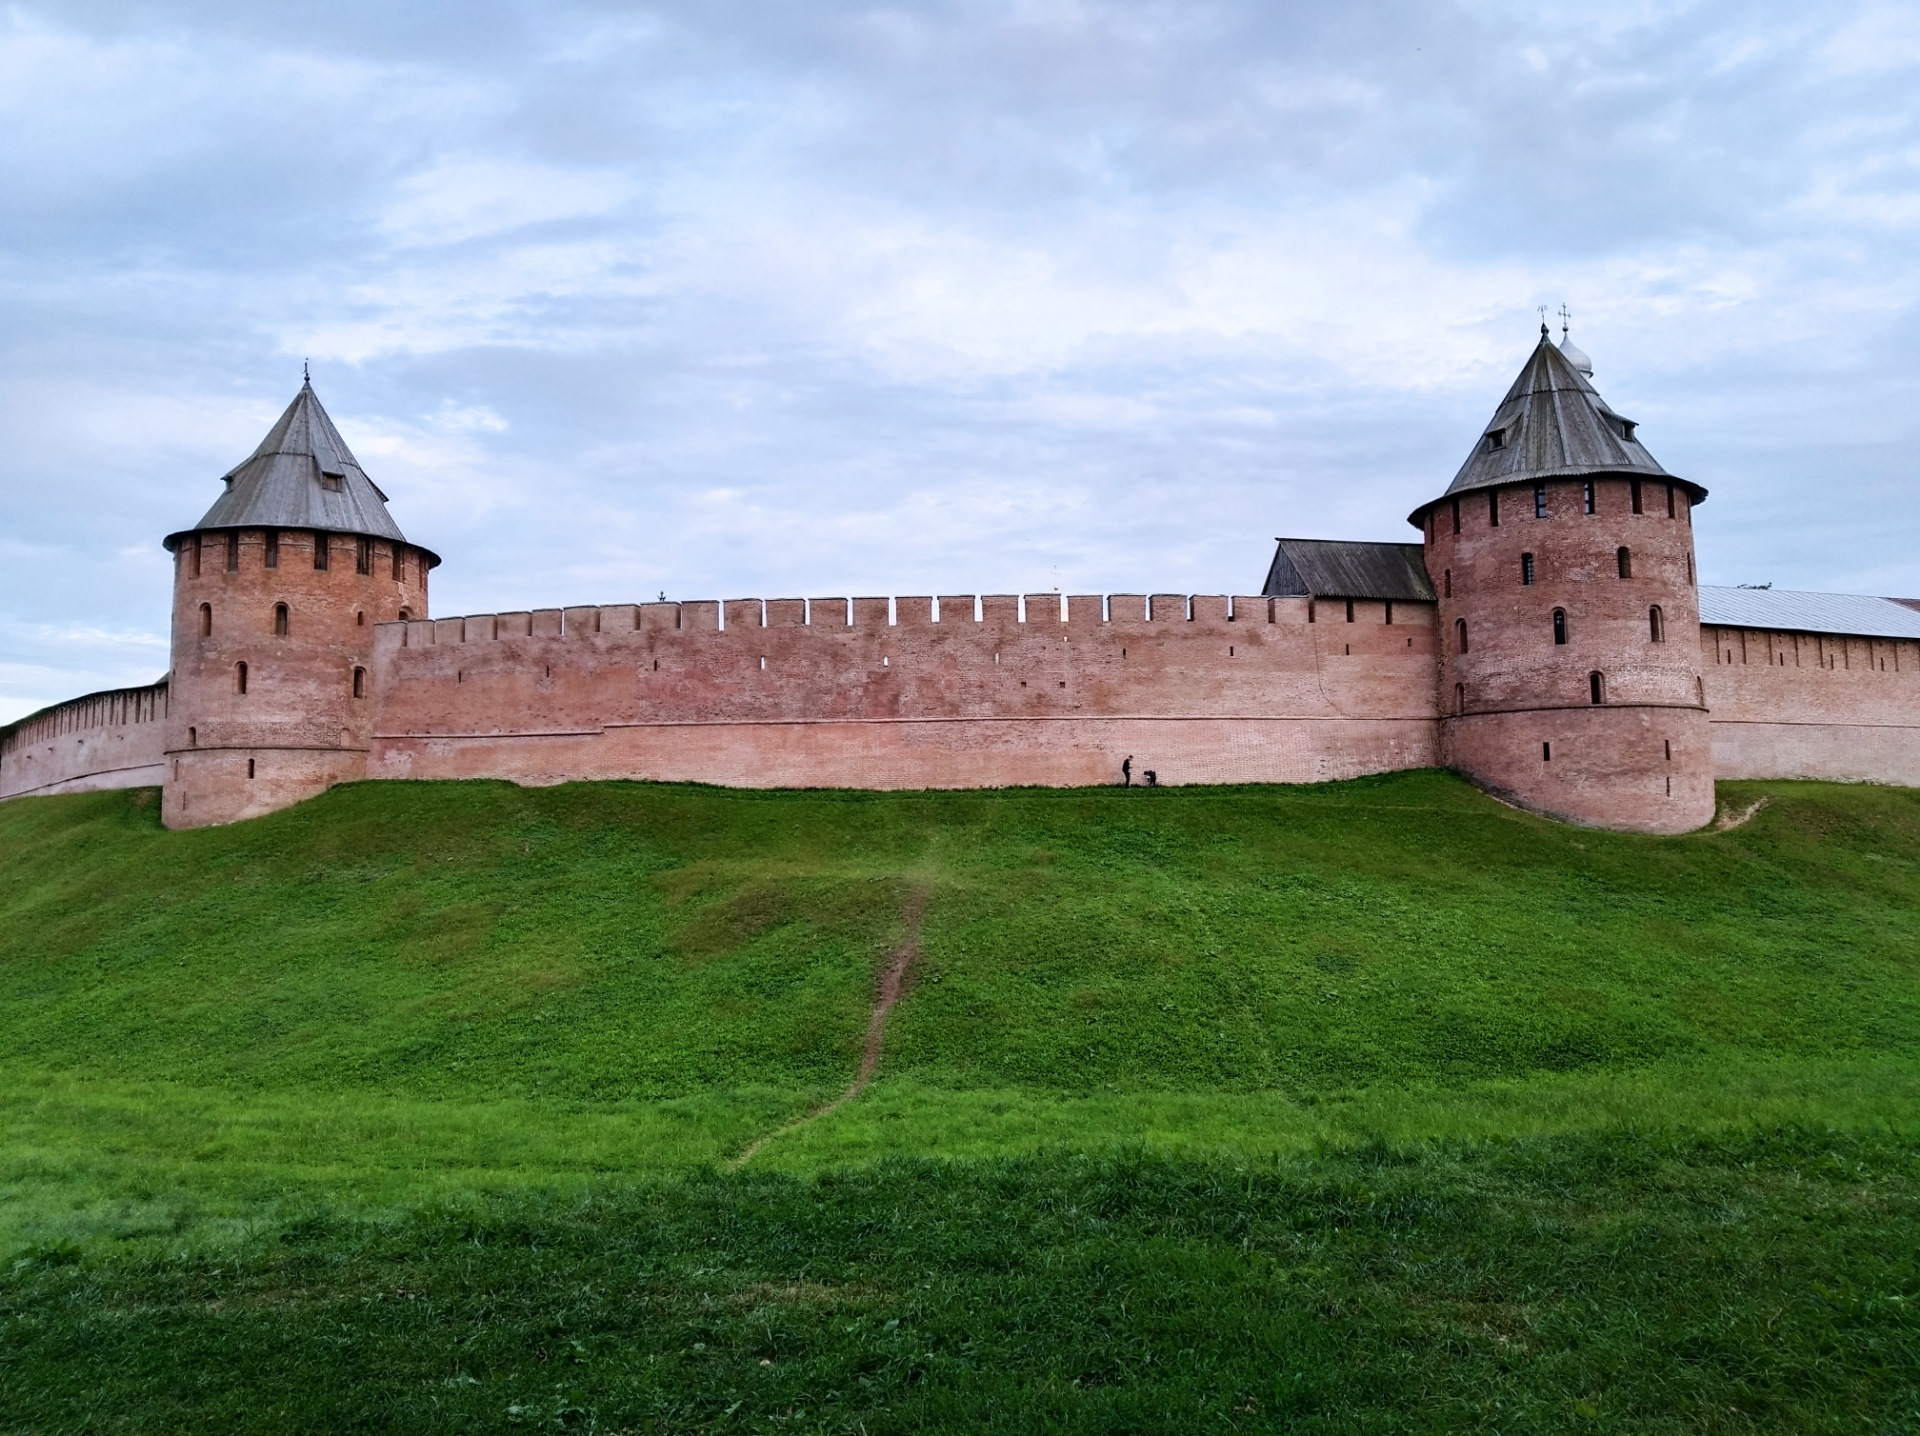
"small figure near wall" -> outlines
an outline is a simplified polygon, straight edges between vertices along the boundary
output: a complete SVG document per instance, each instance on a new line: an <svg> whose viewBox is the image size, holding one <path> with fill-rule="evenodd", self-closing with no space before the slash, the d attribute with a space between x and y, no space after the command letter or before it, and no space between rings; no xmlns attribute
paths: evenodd
<svg viewBox="0 0 1920 1436"><path fill-rule="evenodd" d="M1121 769L1123 777L1123 787L1131 787L1132 756L1128 755L1121 764Z"/></svg>
<svg viewBox="0 0 1920 1436"><path fill-rule="evenodd" d="M1143 775L1145 782L1145 786L1152 787L1157 787L1157 772L1154 770L1145 770Z"/></svg>

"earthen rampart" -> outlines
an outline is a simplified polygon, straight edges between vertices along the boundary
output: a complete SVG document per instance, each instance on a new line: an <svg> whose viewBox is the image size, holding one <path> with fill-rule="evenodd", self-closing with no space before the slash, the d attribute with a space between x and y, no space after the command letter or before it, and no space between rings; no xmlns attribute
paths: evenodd
<svg viewBox="0 0 1920 1436"><path fill-rule="evenodd" d="M104 691L68 701L35 713L0 731L0 798L158 785L165 778L164 753L169 684L164 680L152 685Z"/></svg>
<svg viewBox="0 0 1920 1436"><path fill-rule="evenodd" d="M1867 781L1920 787L1920 644L1912 640L1708 626L1701 630L1701 652L1716 775L1722 778L1794 778Z"/></svg>
<svg viewBox="0 0 1920 1436"><path fill-rule="evenodd" d="M1195 595L1005 595L665 603L480 615L379 626L374 639L376 707L367 768L371 777L497 777L532 783L622 777L758 786L961 787L1119 782L1124 758L1162 783L1316 781L1437 763L1434 605Z"/></svg>

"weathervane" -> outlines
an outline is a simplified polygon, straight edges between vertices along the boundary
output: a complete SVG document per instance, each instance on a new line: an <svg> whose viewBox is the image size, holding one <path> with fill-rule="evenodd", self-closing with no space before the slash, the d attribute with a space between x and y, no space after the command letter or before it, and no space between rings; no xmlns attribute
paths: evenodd
<svg viewBox="0 0 1920 1436"><path fill-rule="evenodd" d="M1541 332L1543 339L1548 337L1549 332L1547 322L1548 306L1543 304L1535 306L1541 318Z"/></svg>
<svg viewBox="0 0 1920 1436"><path fill-rule="evenodd" d="M310 361L303 358L303 381L310 382Z"/></svg>

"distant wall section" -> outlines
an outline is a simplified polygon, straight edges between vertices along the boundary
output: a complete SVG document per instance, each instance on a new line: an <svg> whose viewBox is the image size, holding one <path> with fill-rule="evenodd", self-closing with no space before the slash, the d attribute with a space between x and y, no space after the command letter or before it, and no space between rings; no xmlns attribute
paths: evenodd
<svg viewBox="0 0 1920 1436"><path fill-rule="evenodd" d="M169 686L165 680L149 686L105 691L68 701L40 711L0 731L0 798L161 785L166 774L164 748Z"/></svg>
<svg viewBox="0 0 1920 1436"><path fill-rule="evenodd" d="M1150 769L1162 784L1323 781L1438 763L1433 604L1222 596L1051 594L668 603L494 614L380 626L375 641L376 709L367 764L370 778L504 778L531 784L613 778L694 781L745 787L957 788L1117 783L1128 756L1138 783Z"/></svg>
<svg viewBox="0 0 1920 1436"><path fill-rule="evenodd" d="M1700 637L1716 777L1727 779L1805 778L1920 786L1920 643L1907 639L1856 637L1704 625Z"/></svg>

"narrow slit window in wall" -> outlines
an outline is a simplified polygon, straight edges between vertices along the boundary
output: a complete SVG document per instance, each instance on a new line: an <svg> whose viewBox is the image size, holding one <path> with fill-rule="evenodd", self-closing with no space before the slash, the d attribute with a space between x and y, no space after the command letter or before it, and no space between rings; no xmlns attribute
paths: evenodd
<svg viewBox="0 0 1920 1436"><path fill-rule="evenodd" d="M1551 754L1550 741L1543 741L1541 746L1542 750L1541 756L1543 761L1551 761Z"/></svg>
<svg viewBox="0 0 1920 1436"><path fill-rule="evenodd" d="M212 632L212 611L210 603L202 603L199 607L199 635L203 638L211 637Z"/></svg>
<svg viewBox="0 0 1920 1436"><path fill-rule="evenodd" d="M197 747L197 727L190 726L188 729L188 747Z"/></svg>
<svg viewBox="0 0 1920 1436"><path fill-rule="evenodd" d="M1489 527L1498 527L1500 523L1499 504L1499 490L1490 490L1488 494L1489 508Z"/></svg>
<svg viewBox="0 0 1920 1436"><path fill-rule="evenodd" d="M1673 484L1667 484L1666 489L1666 500L1667 516L1670 520L1676 517L1676 507L1675 490Z"/></svg>
<svg viewBox="0 0 1920 1436"><path fill-rule="evenodd" d="M1631 480L1631 513L1638 515L1643 513L1643 497L1641 480Z"/></svg>
<svg viewBox="0 0 1920 1436"><path fill-rule="evenodd" d="M365 626L365 615L364 611L356 611L356 626Z"/></svg>
<svg viewBox="0 0 1920 1436"><path fill-rule="evenodd" d="M1465 699L1465 693L1464 684L1456 684L1456 715L1464 715Z"/></svg>
<svg viewBox="0 0 1920 1436"><path fill-rule="evenodd" d="M1593 705L1601 705L1604 701L1604 683L1603 676L1598 670L1589 674L1590 700Z"/></svg>
<svg viewBox="0 0 1920 1436"><path fill-rule="evenodd" d="M356 666L352 672L352 696L357 699L363 699L366 695L366 669Z"/></svg>
<svg viewBox="0 0 1920 1436"><path fill-rule="evenodd" d="M1345 621L1352 624L1355 620L1354 601L1351 599L1345 600Z"/></svg>
<svg viewBox="0 0 1920 1436"><path fill-rule="evenodd" d="M227 548L226 569L229 573L239 571L240 541L240 534L237 530L230 532L227 536Z"/></svg>
<svg viewBox="0 0 1920 1436"><path fill-rule="evenodd" d="M1584 482L1583 493L1584 512L1588 515L1596 514L1596 494L1595 481L1590 479Z"/></svg>
<svg viewBox="0 0 1920 1436"><path fill-rule="evenodd" d="M1521 558L1521 581L1524 586L1532 586L1535 582L1535 561L1533 553L1522 553Z"/></svg>
<svg viewBox="0 0 1920 1436"><path fill-rule="evenodd" d="M234 690L236 694L244 696L248 690L248 664L243 661L235 664L234 677Z"/></svg>
<svg viewBox="0 0 1920 1436"><path fill-rule="evenodd" d="M1547 486L1542 483L1534 485L1534 509L1536 518L1547 518Z"/></svg>
<svg viewBox="0 0 1920 1436"><path fill-rule="evenodd" d="M1450 599L1453 595L1453 589L1450 569L1445 569L1443 575L1443 582L1444 596Z"/></svg>
<svg viewBox="0 0 1920 1436"><path fill-rule="evenodd" d="M365 537L361 537L357 539L356 556L356 572L363 575L370 574L372 566L372 551L371 540Z"/></svg>
<svg viewBox="0 0 1920 1436"><path fill-rule="evenodd" d="M282 637L289 635L289 613L288 606L284 603L275 604L273 612L273 634Z"/></svg>
<svg viewBox="0 0 1920 1436"><path fill-rule="evenodd" d="M1456 651L1462 655L1469 651L1467 626L1464 619L1457 619L1455 627L1456 643Z"/></svg>
<svg viewBox="0 0 1920 1436"><path fill-rule="evenodd" d="M1384 624L1390 627L1393 623L1393 605L1391 601L1386 601L1384 605Z"/></svg>
<svg viewBox="0 0 1920 1436"><path fill-rule="evenodd" d="M1317 621L1316 616L1316 601L1310 597L1308 608L1308 623L1314 623Z"/></svg>
<svg viewBox="0 0 1920 1436"><path fill-rule="evenodd" d="M1650 641L1660 643L1664 641L1663 616L1660 607L1654 606L1649 609L1649 619Z"/></svg>
<svg viewBox="0 0 1920 1436"><path fill-rule="evenodd" d="M1630 579L1632 575L1631 555L1629 547L1622 546L1617 549L1616 554L1618 577L1622 579Z"/></svg>
<svg viewBox="0 0 1920 1436"><path fill-rule="evenodd" d="M1670 762L1672 757L1671 750L1671 740L1664 740L1665 759Z"/></svg>
<svg viewBox="0 0 1920 1436"><path fill-rule="evenodd" d="M1555 645L1564 645L1568 642L1567 631L1567 616L1564 609L1557 608L1552 611L1552 625L1553 641Z"/></svg>
<svg viewBox="0 0 1920 1436"><path fill-rule="evenodd" d="M391 548L391 577L395 582L404 580L404 551L402 545L394 544Z"/></svg>
<svg viewBox="0 0 1920 1436"><path fill-rule="evenodd" d="M266 568L275 569L279 566L279 534L277 530L266 530L264 538L264 562Z"/></svg>
<svg viewBox="0 0 1920 1436"><path fill-rule="evenodd" d="M255 778L255 764L256 760L249 758L247 765L247 776L250 781Z"/></svg>
<svg viewBox="0 0 1920 1436"><path fill-rule="evenodd" d="M314 536L314 543L313 566L315 570L327 570L329 566L329 543L328 536L323 533L316 532Z"/></svg>
<svg viewBox="0 0 1920 1436"><path fill-rule="evenodd" d="M189 554L189 576L198 579L201 575L203 544L202 535L196 534L192 538Z"/></svg>

